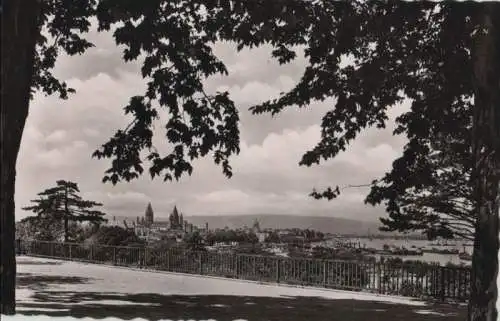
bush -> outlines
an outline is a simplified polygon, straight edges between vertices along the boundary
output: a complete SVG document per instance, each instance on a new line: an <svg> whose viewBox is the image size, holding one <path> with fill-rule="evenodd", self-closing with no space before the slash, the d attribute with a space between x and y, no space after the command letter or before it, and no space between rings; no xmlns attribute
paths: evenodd
<svg viewBox="0 0 500 321"><path fill-rule="evenodd" d="M406 281L403 281L400 289L399 294L403 296L416 297L420 297L422 296L424 292L422 283L417 281L415 282L408 280L404 280Z"/></svg>
<svg viewBox="0 0 500 321"><path fill-rule="evenodd" d="M121 246L144 246L144 241L138 238L134 232L130 230L125 229L118 226L103 226L91 237L95 243L100 245Z"/></svg>

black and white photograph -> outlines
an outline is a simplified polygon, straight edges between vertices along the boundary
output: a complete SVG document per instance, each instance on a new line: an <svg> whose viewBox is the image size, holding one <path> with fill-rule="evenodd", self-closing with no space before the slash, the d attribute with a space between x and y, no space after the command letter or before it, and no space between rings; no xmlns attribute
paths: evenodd
<svg viewBox="0 0 500 321"><path fill-rule="evenodd" d="M444 1L217 0L1 0L1 131L0 304L1 320L285 321L418 321L498 321L498 283L500 196L500 2Z"/></svg>

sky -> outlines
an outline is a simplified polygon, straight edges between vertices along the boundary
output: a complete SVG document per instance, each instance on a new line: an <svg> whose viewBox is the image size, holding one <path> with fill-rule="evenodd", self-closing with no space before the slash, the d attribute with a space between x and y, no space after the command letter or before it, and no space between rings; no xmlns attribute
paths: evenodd
<svg viewBox="0 0 500 321"><path fill-rule="evenodd" d="M319 141L321 119L328 110L334 108L334 100L315 103L304 109L289 108L273 119L270 114L254 116L247 110L250 106L279 96L279 93L291 89L301 77L307 61L301 56L290 64L281 66L271 58L270 48L266 47L238 52L232 43L216 43L213 48L229 69L229 75L213 77L204 82L208 91L228 90L240 111L241 153L231 158L234 176L230 179L226 178L211 157L195 161L193 176L185 176L178 182L164 182L161 178L152 180L147 171L141 178L128 183L103 184L101 180L111 161L92 159L91 154L111 137L115 131L126 126L128 120L122 110L132 95L143 94L146 82L140 75L140 61L125 63L122 58L121 48L116 46L110 33L97 33L94 28L88 35L88 39L96 45L83 55L74 57L60 56L54 73L78 91L67 100L37 94L31 105L23 136L17 167L16 198L16 220L33 214L22 210L41 190L53 186L60 178L78 183L83 197L104 203L103 210L111 216L143 216L148 202L152 203L155 217L167 217L175 204L185 216L196 215L288 214L308 216L329 216L374 221L385 214L383 208L363 204L368 188L345 189L338 199L331 201L311 199L308 195L314 187L322 189L328 186L369 183L389 170L392 162L401 154L405 138L392 136L393 120L384 130L372 129L362 131L354 143L344 152L334 159L313 167L303 167L298 165L302 155ZM155 126L155 144L167 150L163 117ZM407 102L392 108L389 113L392 120L409 106Z"/></svg>

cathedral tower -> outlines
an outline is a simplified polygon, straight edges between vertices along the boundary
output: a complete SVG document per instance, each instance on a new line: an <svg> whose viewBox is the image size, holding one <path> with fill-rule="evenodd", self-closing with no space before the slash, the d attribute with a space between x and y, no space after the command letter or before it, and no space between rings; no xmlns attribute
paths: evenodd
<svg viewBox="0 0 500 321"><path fill-rule="evenodd" d="M151 225L154 221L154 215L153 210L151 204L152 203L148 203L148 205L145 212L145 222L147 225Z"/></svg>
<svg viewBox="0 0 500 321"><path fill-rule="evenodd" d="M170 224L171 229L178 229L179 227L182 228L179 224L180 219L178 211L176 206L174 204L174 208L169 218Z"/></svg>

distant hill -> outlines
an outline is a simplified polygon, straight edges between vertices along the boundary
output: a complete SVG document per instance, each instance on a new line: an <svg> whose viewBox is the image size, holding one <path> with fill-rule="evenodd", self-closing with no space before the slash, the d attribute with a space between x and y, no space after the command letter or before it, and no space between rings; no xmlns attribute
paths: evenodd
<svg viewBox="0 0 500 321"><path fill-rule="evenodd" d="M209 228L223 228L226 226L230 228L236 228L246 226L252 227L255 219L258 220L261 228L289 228L312 229L326 233L341 234L354 234L358 235L370 233L378 233L379 224L376 222L368 222L342 218L319 216L276 215L269 215L261 214L259 215L245 215L223 216L194 216L185 218L196 225L203 226L208 221Z"/></svg>
<svg viewBox="0 0 500 321"><path fill-rule="evenodd" d="M233 215L211 216L186 216L185 219L196 226L204 227L207 221L210 229L227 227L232 228L240 228L246 226L251 227L255 219L258 220L261 228L289 228L312 229L325 233L342 234L365 235L369 233L376 234L382 233L378 230L380 223L376 222L369 222L343 218L319 216L276 215L256 214L258 215ZM125 218L129 223L136 218L115 217L120 224ZM154 218L160 221L168 220L165 218Z"/></svg>

